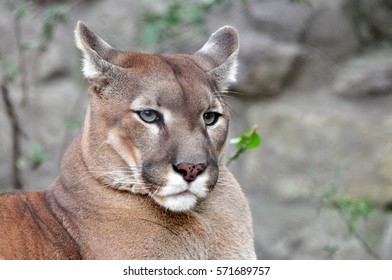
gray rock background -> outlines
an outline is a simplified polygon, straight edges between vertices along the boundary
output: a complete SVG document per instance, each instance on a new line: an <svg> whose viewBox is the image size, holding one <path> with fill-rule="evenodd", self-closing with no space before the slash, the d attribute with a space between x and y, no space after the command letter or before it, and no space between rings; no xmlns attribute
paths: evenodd
<svg viewBox="0 0 392 280"><path fill-rule="evenodd" d="M325 192L336 191L336 198L346 197L353 200L366 197L376 208L367 220L358 222L358 231L377 254L384 259L392 259L392 217L389 210L392 204L392 9L389 0L315 0L298 2L286 0L248 0L244 4L239 1L218 6L207 17L205 27L210 33L226 23L238 28L241 39L239 81L232 89L234 93L226 99L232 106L232 137L237 136L257 123L263 141L261 147L244 155L230 166L241 184L250 202L254 220L257 254L260 259L371 259L372 257L358 239L348 234L346 226L336 210L325 206L321 201ZM36 169L25 168L22 173L26 190L43 190L57 177L61 156L77 131L74 123L82 119L87 101L86 82L81 78L79 56L73 42L73 29L77 19L82 19L97 33L117 48L144 51L136 39L138 34L137 19L144 11L164 9L166 1L69 1L68 23L56 28L53 41L32 67L29 105L25 108L17 107L27 137L23 141L24 152L28 153L38 142L49 159ZM0 102L0 173L1 191L11 191L10 162L11 149L10 130L3 102ZM209 36L200 30L186 30L173 41L167 40L152 51L168 53L178 51L191 52L197 50ZM0 57L13 57L15 45L10 12L1 6L0 11ZM40 33L39 24L43 16L43 6L34 6L23 23L23 33L28 38ZM14 101L19 104L20 90L17 83L11 83L10 89ZM228 146L228 155L234 151L234 147Z"/></svg>

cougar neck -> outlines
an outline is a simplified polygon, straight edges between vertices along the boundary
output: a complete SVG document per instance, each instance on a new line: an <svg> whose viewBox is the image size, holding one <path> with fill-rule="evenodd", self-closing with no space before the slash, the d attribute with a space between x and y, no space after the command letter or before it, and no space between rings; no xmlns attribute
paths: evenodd
<svg viewBox="0 0 392 280"><path fill-rule="evenodd" d="M83 151L82 147L83 131L83 127L70 145L66 150L63 156L60 172L60 179L62 183L68 187L77 187L77 185L82 184L83 178L86 180L90 180L89 177L94 178L88 175L89 171L84 159Z"/></svg>
<svg viewBox="0 0 392 280"><path fill-rule="evenodd" d="M92 175L90 174L86 159L91 153L90 148L90 138L95 137L95 135L91 135L91 128L90 130L91 123L90 118L91 112L90 114L91 108L89 103L86 113L83 127L82 127L74 140L67 149L64 154L61 165L61 173L60 178L68 187L78 185L78 180L82 185L83 181L87 181L91 180L96 181Z"/></svg>

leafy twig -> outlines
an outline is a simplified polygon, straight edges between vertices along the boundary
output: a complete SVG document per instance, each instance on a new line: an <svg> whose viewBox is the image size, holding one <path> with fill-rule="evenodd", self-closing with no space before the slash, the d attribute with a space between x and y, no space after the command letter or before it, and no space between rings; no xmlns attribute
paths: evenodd
<svg viewBox="0 0 392 280"><path fill-rule="evenodd" d="M354 238L358 240L366 252L376 260L380 260L381 258L371 247L365 239L359 233L355 227L355 223L359 218L366 219L373 210L373 208L366 201L340 200L341 201L331 202L332 207L336 210L340 217L343 221L348 231Z"/></svg>
<svg viewBox="0 0 392 280"><path fill-rule="evenodd" d="M338 192L338 185L335 183L329 183L322 186L320 194L318 191L318 187L319 183L315 183L314 190L316 197L320 204L320 209L325 207L330 208L336 212L347 229L348 234L359 242L362 248L373 258L377 260L381 258L372 248L363 236L358 231L357 223L368 219L375 209L375 206L370 203L366 197L362 197L355 199L351 199L343 197ZM337 246L328 246L337 251Z"/></svg>
<svg viewBox="0 0 392 280"><path fill-rule="evenodd" d="M159 12L148 10L143 13L139 19L140 29L141 27L140 38L144 48L151 49L162 43L164 39L177 37L181 33L178 28L186 27L187 29L196 28L203 29L203 24L206 20L207 14L217 7L224 4L231 4L235 2L234 0L211 0L207 1L169 1L164 11ZM248 1L246 0L241 0L242 5Z"/></svg>
<svg viewBox="0 0 392 280"><path fill-rule="evenodd" d="M237 159L241 155L248 150L253 149L254 149L260 146L261 142L261 138L257 132L257 125L254 125L251 130L246 132L243 134L238 138L233 139L229 142L236 145L237 149L237 150L229 159L227 163L228 166L232 161Z"/></svg>

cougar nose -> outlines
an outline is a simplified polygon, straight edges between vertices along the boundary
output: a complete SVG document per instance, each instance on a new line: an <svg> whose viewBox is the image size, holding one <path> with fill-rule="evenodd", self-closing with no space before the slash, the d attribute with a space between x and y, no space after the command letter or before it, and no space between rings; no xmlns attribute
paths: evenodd
<svg viewBox="0 0 392 280"><path fill-rule="evenodd" d="M182 177L188 182L190 182L196 179L196 177L206 169L206 165L204 164L195 164L185 163L181 163L174 166L173 167L175 171L184 176Z"/></svg>

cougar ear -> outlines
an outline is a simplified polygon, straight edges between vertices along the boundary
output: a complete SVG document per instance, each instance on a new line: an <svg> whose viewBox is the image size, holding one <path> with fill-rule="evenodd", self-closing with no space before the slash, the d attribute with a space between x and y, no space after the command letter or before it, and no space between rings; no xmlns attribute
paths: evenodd
<svg viewBox="0 0 392 280"><path fill-rule="evenodd" d="M95 79L100 77L109 71L113 71L116 66L108 62L108 57L117 51L97 35L96 35L90 30L87 27L82 21L78 21L75 31L75 41L77 46L81 51L83 55L83 64L82 69L85 77L89 79Z"/></svg>
<svg viewBox="0 0 392 280"><path fill-rule="evenodd" d="M203 47L194 54L197 57L201 58L203 67L213 78L221 89L225 89L228 85L236 80L237 66L237 59L239 48L239 37L236 29L230 26L223 26L210 36L210 37Z"/></svg>

